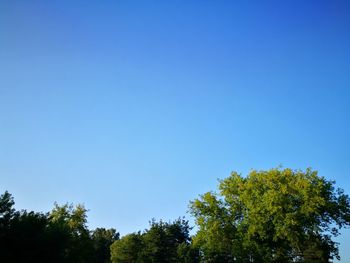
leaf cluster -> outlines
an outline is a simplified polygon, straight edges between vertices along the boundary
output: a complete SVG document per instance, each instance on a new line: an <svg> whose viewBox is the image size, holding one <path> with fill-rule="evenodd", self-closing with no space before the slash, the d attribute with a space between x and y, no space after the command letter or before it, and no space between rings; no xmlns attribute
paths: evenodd
<svg viewBox="0 0 350 263"><path fill-rule="evenodd" d="M60 206L56 203L51 213L39 213L32 211L29 212L25 210L19 211L14 210L14 199L7 191L0 196L0 262L8 263L23 262L50 262L99 263L106 263L110 262L110 252L109 247L119 236L113 228L108 230L99 228L94 231L89 231L87 227L87 211L82 204L75 206L67 204Z"/></svg>
<svg viewBox="0 0 350 263"><path fill-rule="evenodd" d="M222 257L227 262L306 262L310 255L310 251L313 251L313 257L319 257L320 262L339 257L337 244L330 238L339 234L339 229L350 224L349 198L339 189L335 190L333 182L317 175L316 171L309 169L304 171L277 168L266 171L251 171L246 178L233 171L230 177L220 181L217 193L209 192L202 195L197 199L191 202L191 212L200 228L194 239L194 244L200 248L203 253L203 258L215 262L222 262ZM221 259L213 259L213 255L221 255Z"/></svg>
<svg viewBox="0 0 350 263"><path fill-rule="evenodd" d="M304 171L298 170L277 168L263 171L252 170L245 178L234 171L227 179L220 180L217 191L204 193L190 203L190 211L196 220L197 231L193 236L189 235L192 229L183 217L170 222L151 220L148 229L126 235L120 238L115 229L97 228L90 232L87 223L87 209L82 205L65 204L61 205L55 204L50 213L40 213L26 210L16 211L13 198L7 191L0 196L0 262L9 263L23 262L82 263L207 263L244 263L248 262L267 263L327 263L340 258L338 244L332 239L341 233L339 229L350 226L350 200L343 190L335 188L335 182L327 180L309 168Z"/></svg>

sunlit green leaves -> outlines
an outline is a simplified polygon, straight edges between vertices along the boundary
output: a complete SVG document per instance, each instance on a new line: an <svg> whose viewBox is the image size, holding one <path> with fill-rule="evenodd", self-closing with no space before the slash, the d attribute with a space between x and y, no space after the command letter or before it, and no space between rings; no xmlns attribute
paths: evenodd
<svg viewBox="0 0 350 263"><path fill-rule="evenodd" d="M308 243L314 242L313 246L329 246L325 257L339 256L335 242L330 242L329 234L334 235L338 234L338 228L334 228L334 225L341 227L350 224L349 198L340 190L335 190L333 182L319 176L316 171L309 169L305 171L277 168L266 171L251 171L246 178L234 172L229 177L219 182L219 193L210 192L202 195L191 203L191 211L194 216L199 227L199 231L194 239L197 245L202 248L205 260L209 259L214 251L226 255L226 260L232 260L232 262L242 262L253 259L261 262L302 261L306 252L310 250ZM244 251L245 255L237 252L237 247Z"/></svg>

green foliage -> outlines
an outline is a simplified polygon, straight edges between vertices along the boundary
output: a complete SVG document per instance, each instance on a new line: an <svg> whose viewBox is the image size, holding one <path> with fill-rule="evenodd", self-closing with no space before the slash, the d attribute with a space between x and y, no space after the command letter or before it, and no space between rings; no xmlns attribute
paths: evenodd
<svg viewBox="0 0 350 263"><path fill-rule="evenodd" d="M87 222L87 214L86 216L87 211L83 205L78 205L75 207L71 204L66 204L60 207L56 202L54 208L51 212L49 216L50 217L50 221L57 224L61 224L68 228L74 236L78 237L80 236L84 236L88 235L89 231L86 226Z"/></svg>
<svg viewBox="0 0 350 263"><path fill-rule="evenodd" d="M113 243L111 247L112 263L136 262L162 262L166 263L177 262L195 262L196 256L195 252L191 249L189 232L190 228L187 221L182 219L178 219L171 223L161 221L157 222L153 219L150 223L150 228L142 233L136 233L128 235Z"/></svg>
<svg viewBox="0 0 350 263"><path fill-rule="evenodd" d="M288 169L272 169L267 171L253 171L245 178L236 173L221 181L219 185L219 193L210 192L191 202L191 212L194 216L199 227L199 231L194 238L194 245L202 250L204 262L315 262L308 259L311 258L319 262L325 262L334 257L339 258L337 244L331 241L331 236L339 235L339 228L350 225L349 198L340 190L335 190L334 183L318 176L316 172L308 168L305 172Z"/></svg>
<svg viewBox="0 0 350 263"><path fill-rule="evenodd" d="M9 222L14 215L15 211L14 207L13 209L14 203L14 202L13 198L9 192L5 191L5 193L0 196L0 227L3 228L7 227L9 226Z"/></svg>
<svg viewBox="0 0 350 263"><path fill-rule="evenodd" d="M62 247L65 235L62 231L57 231L56 227L52 224L50 222L47 214L23 211L19 212L13 208L14 202L12 196L6 191L0 198L0 250L0 262L55 262L63 262Z"/></svg>
<svg viewBox="0 0 350 263"><path fill-rule="evenodd" d="M299 171L278 168L266 171L251 171L247 177L234 173L219 183L218 192L207 192L191 203L190 209L196 220L199 229L193 238L190 234L191 228L186 220L180 218L172 222L151 220L149 229L124 236L120 239L115 229L96 228L93 232L87 228L87 209L82 205L67 204L60 206L56 204L50 213L39 213L31 211L15 211L13 198L7 191L0 196L0 262L9 263L25 262L78 263L187 263L207 262L216 263L244 262L278 263L282 262L327 263L339 257L338 244L331 239L339 234L339 228L350 226L350 199L341 189L336 189L333 182L317 175L313 170Z"/></svg>
<svg viewBox="0 0 350 263"><path fill-rule="evenodd" d="M111 258L110 251L110 247L113 242L119 239L119 233L117 233L115 229L96 228L92 233L91 237L93 242L94 254L95 262L102 263L109 263Z"/></svg>
<svg viewBox="0 0 350 263"><path fill-rule="evenodd" d="M75 208L71 203L70 205L66 204L62 206L55 204L54 208L49 215L49 219L51 224L60 229L62 233L66 233L66 240L63 240L64 247L64 262L80 263L93 262L93 243L90 237L90 233L87 227L87 211L83 205L77 205Z"/></svg>
<svg viewBox="0 0 350 263"><path fill-rule="evenodd" d="M34 262L38 263L43 262L101 262L95 260L93 242L86 224L87 221L86 210L83 206L79 205L75 207L72 205L55 206L51 213L43 214L45 213L28 212L24 210L19 212L13 208L14 204L12 196L6 191L0 198L0 262L8 263L23 262Z"/></svg>
<svg viewBox="0 0 350 263"><path fill-rule="evenodd" d="M139 233L133 233L127 235L116 241L111 245L111 261L114 263L127 263L142 262L141 259L141 255L143 247L141 234Z"/></svg>
<svg viewBox="0 0 350 263"><path fill-rule="evenodd" d="M150 229L145 231L146 232L142 235L144 244L144 249L143 253L145 258L147 262L177 262L178 254L178 246L181 244L188 244L190 241L189 233L190 229L188 222L182 219L178 219L171 223L163 222L164 221L157 222L153 219L150 224Z"/></svg>

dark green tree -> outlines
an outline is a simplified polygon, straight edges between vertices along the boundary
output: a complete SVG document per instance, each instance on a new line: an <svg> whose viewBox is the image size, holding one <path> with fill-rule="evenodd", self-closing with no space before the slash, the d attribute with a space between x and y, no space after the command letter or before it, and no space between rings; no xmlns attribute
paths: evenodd
<svg viewBox="0 0 350 263"><path fill-rule="evenodd" d="M128 263L145 262L141 260L143 248L143 244L142 237L140 232L137 233L135 233L129 234L116 241L112 244L110 248L111 252L111 262L116 263Z"/></svg>
<svg viewBox="0 0 350 263"><path fill-rule="evenodd" d="M161 221L157 222L153 219L150 223L150 229L145 231L143 235L144 250L143 254L144 258L147 262L165 262L163 263L172 262L179 262L178 258L179 246L182 244L188 245L190 242L190 238L189 234L190 228L187 221L180 218L171 223ZM183 246L180 248L184 249Z"/></svg>
<svg viewBox="0 0 350 263"><path fill-rule="evenodd" d="M14 204L12 196L6 191L4 194L0 196L0 261L5 263L10 262L64 262L63 252L65 248L64 243L69 234L64 232L49 220L48 215L44 213L28 212L24 210L19 212L13 208Z"/></svg>
<svg viewBox="0 0 350 263"><path fill-rule="evenodd" d="M1 230L3 230L9 227L10 220L12 219L15 213L14 204L14 200L11 194L7 191L5 191L5 193L0 196L0 226Z"/></svg>
<svg viewBox="0 0 350 263"><path fill-rule="evenodd" d="M81 263L93 262L94 260L93 253L94 255L93 243L90 237L90 232L87 226L87 211L83 205L78 205L74 207L72 204L66 204L62 206L55 204L54 209L50 212L49 216L50 224L62 233L66 233L65 234L66 239L61 241L64 247L64 262Z"/></svg>
<svg viewBox="0 0 350 263"><path fill-rule="evenodd" d="M46 262L51 258L52 252L56 249L51 247L46 243L47 239L47 229L46 229L48 222L46 214L32 212L22 211L16 216L11 220L11 226L8 238L7 240L10 247L8 251L11 253L10 258L12 262Z"/></svg>
<svg viewBox="0 0 350 263"><path fill-rule="evenodd" d="M194 245L201 250L203 262L327 262L333 258L339 258L337 244L330 239L339 234L339 229L350 224L350 204L348 196L339 189L335 189L333 182L317 175L317 172L308 169L304 172L278 168L265 171L252 171L245 178L234 172L229 177L219 182L219 193L209 192L190 203L191 212L196 219L199 229L194 239Z"/></svg>
<svg viewBox="0 0 350 263"><path fill-rule="evenodd" d="M92 233L91 236L93 244L95 262L98 263L109 263L111 258L110 249L111 244L115 241L119 239L119 233L117 233L115 229L96 228Z"/></svg>
<svg viewBox="0 0 350 263"><path fill-rule="evenodd" d="M190 228L187 221L179 218L173 222L167 222L161 221L157 222L153 219L150 223L150 228L141 233L136 233L124 236L121 239L114 242L111 247L112 263L130 262L151 263L160 262L167 263L184 262L188 263L197 262L198 255L191 245L191 239L189 234Z"/></svg>

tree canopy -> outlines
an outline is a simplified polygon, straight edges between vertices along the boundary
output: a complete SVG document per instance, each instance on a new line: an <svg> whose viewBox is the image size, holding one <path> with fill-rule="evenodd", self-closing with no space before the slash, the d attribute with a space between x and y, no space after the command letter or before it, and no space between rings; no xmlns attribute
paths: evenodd
<svg viewBox="0 0 350 263"><path fill-rule="evenodd" d="M335 189L333 181L329 181L317 175L317 172L310 169L303 171L277 168L265 171L251 171L245 178L234 171L228 178L220 181L217 193L213 192L205 193L191 203L190 207L199 229L194 238L194 245L201 249L204 262L328 262L333 258L339 258L338 245L331 238L339 234L339 229L350 224L350 216L349 199L341 189Z"/></svg>
<svg viewBox="0 0 350 263"><path fill-rule="evenodd" d="M51 212L47 213L39 213L25 210L19 211L15 210L13 197L7 192L0 196L0 262L8 263L21 262L62 262L103 263L110 262L110 256L109 247L118 237L118 233L113 229L97 229L91 232L87 227L87 210L81 205L74 206L66 204L61 206L56 204Z"/></svg>
<svg viewBox="0 0 350 263"><path fill-rule="evenodd" d="M183 263L197 262L198 257L191 246L191 239L189 234L190 228L187 221L180 218L172 222L167 222L161 221L157 222L153 219L150 223L150 228L142 233L140 232L127 235L113 243L111 247L112 263L119 263L136 262L151 263L155 262L172 263L185 262Z"/></svg>
<svg viewBox="0 0 350 263"><path fill-rule="evenodd" d="M190 235L192 229L187 220L181 217L173 221L151 220L148 229L128 234L120 238L116 229L97 228L89 231L87 220L87 209L82 205L65 204L61 205L55 204L52 210L46 213L22 210L18 212L14 207L14 200L10 193L6 192L0 196L0 262L9 263L25 262L82 263L207 263L244 263L248 262L265 263L328 263L340 258L338 244L332 239L341 233L339 229L350 226L350 200L343 190L335 187L335 182L326 179L310 169L304 171L278 168L264 171L253 170L245 177L235 172L225 179L219 181L218 191L206 192L190 203L190 211L196 222L196 232Z"/></svg>

